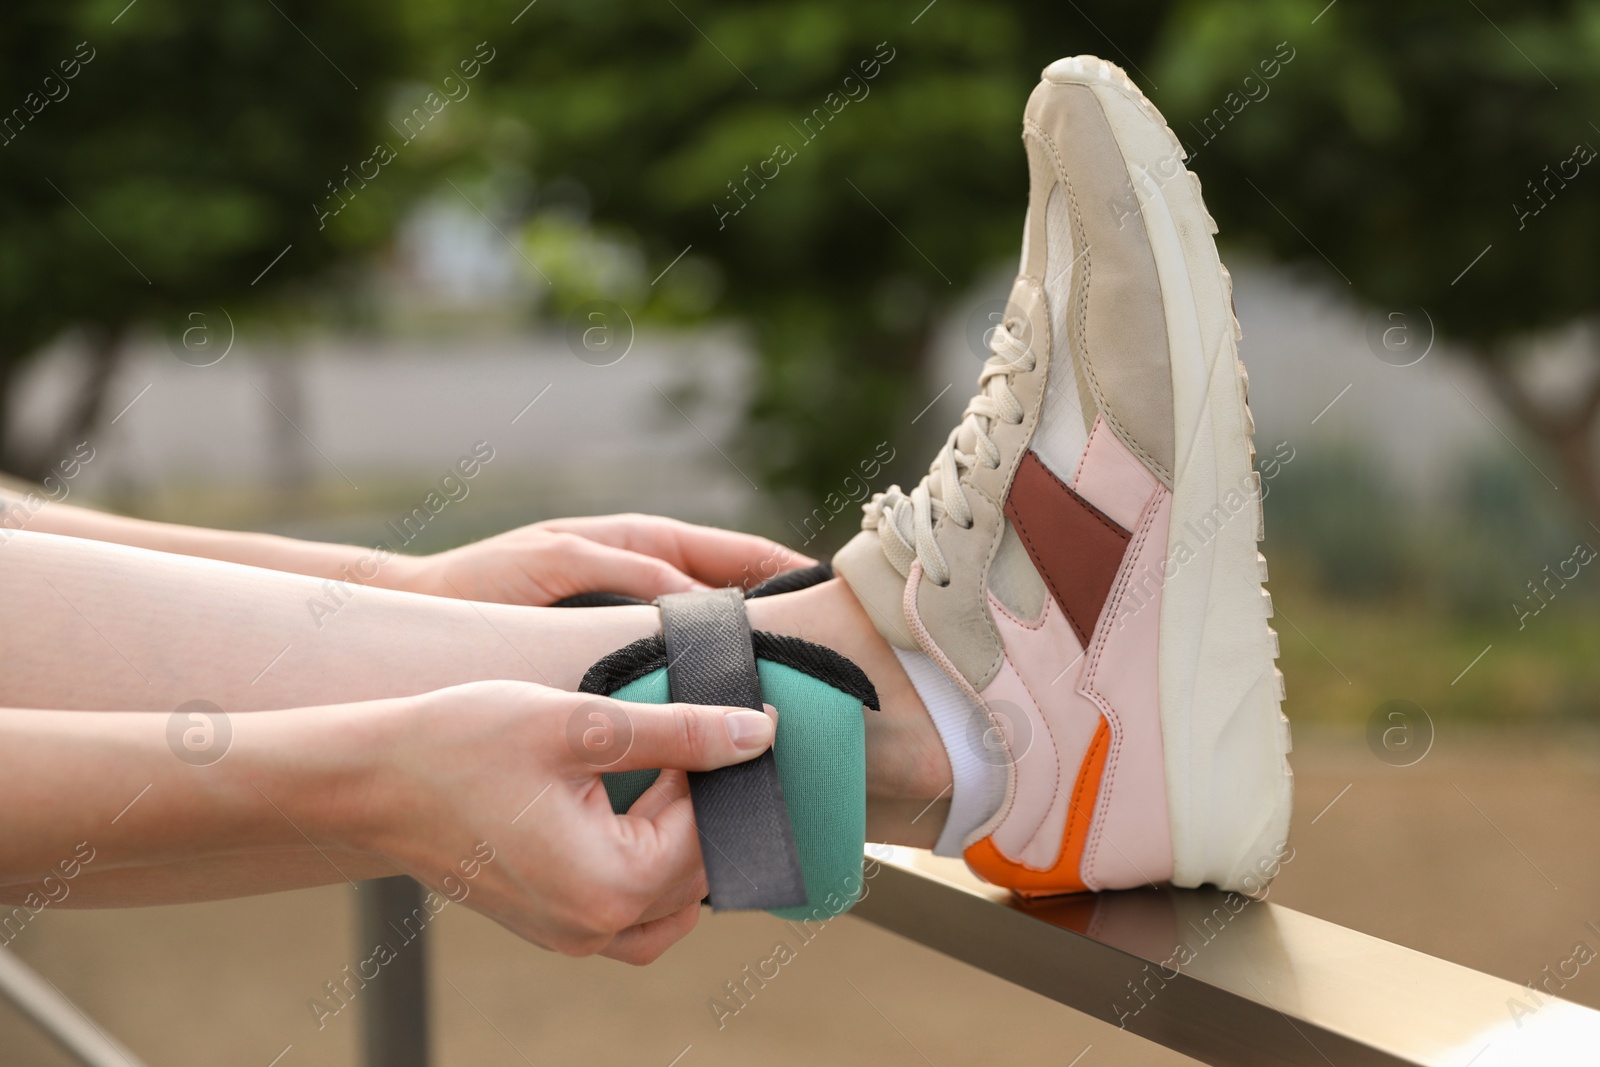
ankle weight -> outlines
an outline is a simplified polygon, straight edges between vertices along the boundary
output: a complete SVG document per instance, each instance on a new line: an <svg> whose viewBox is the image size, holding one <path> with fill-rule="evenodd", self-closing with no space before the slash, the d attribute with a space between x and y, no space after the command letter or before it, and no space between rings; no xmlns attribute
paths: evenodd
<svg viewBox="0 0 1600 1067"><path fill-rule="evenodd" d="M781 919L825 919L849 909L860 895L865 828L865 775L864 708L878 708L877 696L869 680L855 664L827 648L800 639L746 630L759 684L759 699L778 708L778 728L770 755L792 832L804 896L790 901L732 906L762 906ZM655 636L638 641L602 659L587 672L580 691L643 703L669 703L674 692L668 660L672 637ZM727 906L712 865L719 847L731 853L744 844L736 836L750 831L734 820L731 831L708 830L698 794L695 799L714 907ZM624 812L650 787L659 772L653 770L607 774L602 778L614 811ZM743 875L732 873L736 901L740 887L750 889ZM751 879L759 885L765 877L755 873Z"/></svg>

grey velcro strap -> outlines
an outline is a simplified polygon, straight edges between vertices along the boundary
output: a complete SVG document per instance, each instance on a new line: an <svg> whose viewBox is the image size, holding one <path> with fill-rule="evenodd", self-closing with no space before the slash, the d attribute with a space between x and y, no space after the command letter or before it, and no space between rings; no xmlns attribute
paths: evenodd
<svg viewBox="0 0 1600 1067"><path fill-rule="evenodd" d="M806 904L807 898L798 852L773 753L770 748L755 759L709 772L690 772L688 779L708 879L710 904L717 910L782 908ZM739 707L760 711L763 704L744 601L739 592L731 588L663 596L659 600L666 649L669 692L674 702Z"/></svg>

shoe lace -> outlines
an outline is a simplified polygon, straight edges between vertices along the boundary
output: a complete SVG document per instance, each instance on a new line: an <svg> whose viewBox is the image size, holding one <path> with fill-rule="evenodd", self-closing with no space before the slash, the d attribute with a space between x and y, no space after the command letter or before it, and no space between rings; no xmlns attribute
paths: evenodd
<svg viewBox="0 0 1600 1067"><path fill-rule="evenodd" d="M1018 425L1026 413L1009 384L1012 374L1033 370L1037 361L1028 343L1019 337L1021 324L1010 318L994 330L989 342L990 353L979 376L978 393L967 403L961 422L952 432L921 481L907 495L897 484L873 496L864 506L863 530L877 530L887 559L904 578L908 576L913 562L920 562L925 575L939 587L950 582L949 566L933 534L935 525L946 515L961 529L970 529L975 520L960 479L980 465L992 470L999 466L1002 453L989 434L996 421Z"/></svg>

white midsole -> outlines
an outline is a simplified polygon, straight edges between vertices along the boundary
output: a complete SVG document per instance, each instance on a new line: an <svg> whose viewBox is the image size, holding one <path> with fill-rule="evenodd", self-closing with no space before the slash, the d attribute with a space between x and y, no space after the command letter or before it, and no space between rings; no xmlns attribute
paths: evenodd
<svg viewBox="0 0 1600 1067"><path fill-rule="evenodd" d="M1251 465L1249 417L1238 367L1231 300L1197 184L1182 166L1176 139L1119 69L1085 60L1082 75L1053 79L1081 81L1096 92L1127 163L1159 275L1172 363L1175 440L1172 510L1160 624L1159 695L1174 857L1174 883L1256 891L1270 879L1287 836L1292 782L1286 767L1287 727L1280 710L1279 683L1256 545L1260 516L1259 484Z"/></svg>

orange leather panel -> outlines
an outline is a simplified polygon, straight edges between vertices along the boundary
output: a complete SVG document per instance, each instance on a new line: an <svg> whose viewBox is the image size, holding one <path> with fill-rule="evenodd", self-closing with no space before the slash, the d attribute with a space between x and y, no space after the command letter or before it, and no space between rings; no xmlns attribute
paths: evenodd
<svg viewBox="0 0 1600 1067"><path fill-rule="evenodd" d="M1109 725L1102 718L1097 727L1074 784L1060 856L1055 866L1046 872L1032 869L1005 858L987 837L970 846L964 853L966 861L975 872L991 883L1009 888L1026 897L1044 896L1087 891L1081 873L1082 855L1096 805L1110 742Z"/></svg>

